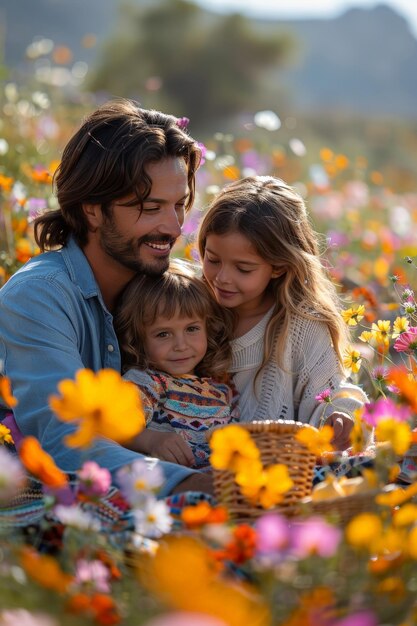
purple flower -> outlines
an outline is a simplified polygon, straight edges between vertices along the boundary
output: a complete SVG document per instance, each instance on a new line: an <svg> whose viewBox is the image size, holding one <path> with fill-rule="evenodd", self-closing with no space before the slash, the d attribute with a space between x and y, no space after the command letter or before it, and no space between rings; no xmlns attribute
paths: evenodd
<svg viewBox="0 0 417 626"><path fill-rule="evenodd" d="M187 128L190 121L190 119L189 118L184 116L185 117L177 118L176 124L181 130L185 130Z"/></svg>
<svg viewBox="0 0 417 626"><path fill-rule="evenodd" d="M201 152L201 158L200 165L203 165L205 162L205 158L207 151L207 150L206 146L202 143L201 142L197 142L197 146L198 146Z"/></svg>
<svg viewBox="0 0 417 626"><path fill-rule="evenodd" d="M110 575L108 569L101 561L97 560L88 561L84 559L77 560L75 575L76 581L79 585L88 584L98 591L104 593L108 593L110 590L109 579Z"/></svg>

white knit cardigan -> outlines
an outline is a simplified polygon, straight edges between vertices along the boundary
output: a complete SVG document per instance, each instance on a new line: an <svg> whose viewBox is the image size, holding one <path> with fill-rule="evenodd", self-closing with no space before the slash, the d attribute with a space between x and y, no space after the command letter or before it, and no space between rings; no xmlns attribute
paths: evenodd
<svg viewBox="0 0 417 626"><path fill-rule="evenodd" d="M318 426L322 418L336 411L352 414L354 410L363 405L367 400L366 394L357 386L350 383L345 379L332 343L330 333L326 323L319 320L308 319L298 315L292 318L285 348L282 369L271 358L257 378L254 390L255 375L262 361L264 349L264 337L266 326L272 314L272 308L258 324L244 335L232 341L233 360L231 370L240 398L241 422L250 422L254 420L281 419L295 420ZM320 404L316 399L316 395L327 389L331 390L332 404Z"/></svg>

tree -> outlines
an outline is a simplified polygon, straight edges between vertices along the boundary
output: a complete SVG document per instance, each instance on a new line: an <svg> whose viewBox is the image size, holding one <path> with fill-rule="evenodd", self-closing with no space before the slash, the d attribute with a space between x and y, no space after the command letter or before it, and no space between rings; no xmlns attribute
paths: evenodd
<svg viewBox="0 0 417 626"><path fill-rule="evenodd" d="M114 95L136 98L145 106L160 108L180 116L187 116L193 119L193 128L209 128L214 120L231 116L241 111L258 110L263 104L258 88L264 72L272 66L284 62L291 47L291 40L282 34L262 36L252 27L250 20L237 14L222 16L209 13L187 0L155 0L150 7L140 9L132 5L123 5L119 28L105 49L89 87L95 90L104 90Z"/></svg>

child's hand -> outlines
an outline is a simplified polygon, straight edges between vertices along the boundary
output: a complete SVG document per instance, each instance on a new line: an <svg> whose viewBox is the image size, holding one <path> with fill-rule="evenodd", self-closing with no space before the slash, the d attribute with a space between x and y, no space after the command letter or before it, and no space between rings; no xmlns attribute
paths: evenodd
<svg viewBox="0 0 417 626"><path fill-rule="evenodd" d="M326 420L325 424L332 426L334 431L334 435L331 442L336 450L345 450L351 446L350 438L350 434L354 424L353 418L345 413L334 412Z"/></svg>
<svg viewBox="0 0 417 626"><path fill-rule="evenodd" d="M163 460L191 467L195 462L194 456L189 446L181 436L174 432L161 432L153 431L149 429L145 429L126 446L135 451Z"/></svg>

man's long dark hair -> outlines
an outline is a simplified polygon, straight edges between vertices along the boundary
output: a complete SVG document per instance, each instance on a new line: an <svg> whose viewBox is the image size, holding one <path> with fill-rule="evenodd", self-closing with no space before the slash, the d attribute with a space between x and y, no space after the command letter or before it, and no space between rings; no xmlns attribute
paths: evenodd
<svg viewBox="0 0 417 626"><path fill-rule="evenodd" d="M188 169L189 195L187 199L186 210L192 207L195 193L195 174L200 162L201 152L197 144L179 125L176 117L153 110L142 109L132 101L120 99L106 103L88 117L67 144L63 152L62 159L54 178L54 183L60 209L46 212L35 220L34 229L36 241L42 251L64 246L71 233L80 246L85 246L88 238L88 224L82 208L83 203L98 204L106 216L110 216L111 206L115 201L132 194L137 195L139 206L151 192L152 182L146 170L147 165L168 158L183 157Z"/></svg>

